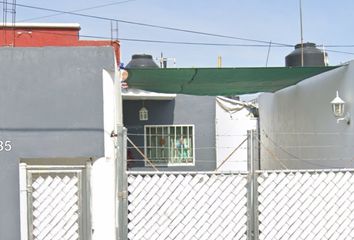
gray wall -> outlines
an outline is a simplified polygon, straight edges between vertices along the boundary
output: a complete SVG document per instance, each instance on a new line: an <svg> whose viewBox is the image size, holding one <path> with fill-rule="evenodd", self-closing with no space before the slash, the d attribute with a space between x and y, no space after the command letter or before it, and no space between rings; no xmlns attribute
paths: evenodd
<svg viewBox="0 0 354 240"><path fill-rule="evenodd" d="M354 109L354 62L350 62L350 64L328 72L309 78L294 86L284 89L273 94L270 93L262 94L259 99L261 139L263 143L261 146L261 167L267 169L280 169L284 168L295 169L313 169L350 168L354 167L353 161L354 153L354 123L353 119ZM346 103L346 111L350 112L353 117L350 126L344 121L337 123L332 111L330 102L335 98L337 89L340 96Z"/></svg>
<svg viewBox="0 0 354 240"><path fill-rule="evenodd" d="M145 100L144 105L149 111L149 121L140 121L138 113L143 104L141 100L124 100L123 105L123 119L125 127L128 129L128 135L140 149L144 150L144 139L142 135L144 134L144 125L184 124L195 124L195 166L177 167L173 166L167 167L158 167L162 170L175 171L210 171L215 170L216 164L215 137L215 97L203 96L177 95L176 100ZM151 168L144 168L144 163L141 161L136 161L132 166L131 170L151 170ZM134 158L142 159L142 157L135 151L133 151ZM138 136L133 134L138 134Z"/></svg>
<svg viewBox="0 0 354 240"><path fill-rule="evenodd" d="M0 48L0 141L11 141L13 149L9 152L0 151L0 187L1 191L0 204L0 239L20 239L19 179L18 166L20 159L27 158L64 158L87 157L97 158L104 155L103 110L102 69L114 71L114 53L110 47L83 47L61 48L50 47L46 48Z"/></svg>

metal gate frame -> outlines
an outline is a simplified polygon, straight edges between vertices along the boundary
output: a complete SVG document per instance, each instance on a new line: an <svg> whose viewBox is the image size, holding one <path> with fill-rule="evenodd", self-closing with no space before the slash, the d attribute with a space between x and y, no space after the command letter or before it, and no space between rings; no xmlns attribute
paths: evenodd
<svg viewBox="0 0 354 240"><path fill-rule="evenodd" d="M69 175L76 176L78 179L77 187L78 185L78 208L77 212L79 216L77 221L78 225L78 240L91 240L91 208L90 204L91 194L90 187L91 161L87 161L86 165L32 165L24 163L20 163L20 195L21 217L21 240L29 240L38 239L33 236L33 222L34 218L33 213L34 212L32 190L33 176L40 175L38 176L63 175L67 174Z"/></svg>
<svg viewBox="0 0 354 240"><path fill-rule="evenodd" d="M122 126L117 126L117 146L116 167L117 183L116 181L117 204L116 215L117 213L117 240L128 240L128 184L127 180L128 176L127 171L127 158L126 154L127 144L127 129ZM258 240L259 231L258 228L258 203L257 180L257 175L256 171L260 168L259 161L259 136L257 130L250 130L247 132L248 152L248 169L247 198L248 198L247 205L247 214L248 218L247 231L247 238L250 240Z"/></svg>
<svg viewBox="0 0 354 240"><path fill-rule="evenodd" d="M261 221L264 205L262 201L264 197L262 190L263 184L262 179L262 175L269 173L271 175L303 174L312 175L320 174L324 175L329 173L331 176L325 181L331 181L331 178L340 178L341 183L351 184L350 187L351 190L344 196L347 201L347 205L350 204L350 211L354 212L354 169L340 169L302 170L259 170L259 136L257 131L248 131L248 151L247 192L247 240L253 240L264 239L263 232L260 232L259 225L261 226L261 231L264 227ZM118 240L128 240L128 215L127 182L126 157L123 150L117 163L118 179L118 203L118 223L119 229ZM329 232L325 239L336 239L337 234L342 234L341 230L343 226L336 228L331 221L336 221L329 212L328 218L322 221L327 221L334 226L335 233ZM308 198L304 197L299 203L303 208L308 204L314 207L315 202L311 202L312 198ZM126 131L122 128L119 137L122 149L124 149L126 137ZM340 180L336 179L331 186L327 187L326 191L331 191L333 187ZM276 181L272 184L279 188L282 188L282 183ZM316 212L320 211L321 207L326 202L321 202ZM327 183L322 181L321 189L325 188ZM301 221L307 216L303 215L302 217L297 219L296 222ZM351 224L350 226L354 226L354 218L350 218ZM350 174L350 182L345 182ZM270 189L274 191L273 195L277 193L274 189ZM349 237L354 237L353 232ZM190 171L185 174L193 174ZM156 175L165 174L161 172ZM286 201L286 198L279 200ZM180 172L175 172L177 176ZM346 178L340 176L344 174ZM268 181L273 181L271 177ZM276 197L281 197L281 195L276 195ZM331 196L331 200L336 199ZM291 239L296 239L294 235ZM151 175L155 174L152 170ZM301 181L307 181L306 178ZM344 190L338 186L341 191ZM350 231L354 232L352 227ZM305 239L314 239L305 237ZM294 218L299 217L297 214ZM341 201L337 203L341 205ZM297 193L302 195L302 192ZM316 185L312 187L316 188ZM325 192L321 194L327 194ZM272 210L270 206L270 211Z"/></svg>

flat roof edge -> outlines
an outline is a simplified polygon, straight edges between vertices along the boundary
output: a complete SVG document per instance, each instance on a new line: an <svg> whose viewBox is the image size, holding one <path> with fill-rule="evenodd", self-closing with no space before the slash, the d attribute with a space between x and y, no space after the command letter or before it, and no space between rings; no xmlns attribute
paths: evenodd
<svg viewBox="0 0 354 240"><path fill-rule="evenodd" d="M128 88L129 89L124 89L122 92L122 96L123 100L172 100L176 98L177 94L171 94L159 93L141 90L140 89L136 89Z"/></svg>
<svg viewBox="0 0 354 240"><path fill-rule="evenodd" d="M12 27L19 28L25 28L23 27L30 28L68 28L79 29L81 28L79 23L14 23L16 24L9 23L5 23L1 22L0 25L0 29L1 27L12 28Z"/></svg>

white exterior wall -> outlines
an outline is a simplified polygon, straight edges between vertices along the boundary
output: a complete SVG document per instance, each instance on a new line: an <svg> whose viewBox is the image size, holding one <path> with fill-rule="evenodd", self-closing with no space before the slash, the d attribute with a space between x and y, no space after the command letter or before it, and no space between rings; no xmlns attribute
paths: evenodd
<svg viewBox="0 0 354 240"><path fill-rule="evenodd" d="M247 171L247 140L242 145L242 143L247 137L247 130L257 129L257 119L253 117L249 110L245 107L246 103L242 104L238 101L231 100L231 99L224 101L219 97L216 103L216 147L217 165L218 171L226 172L235 171ZM218 100L222 102L225 106L232 110L228 111L219 104ZM238 147L239 147L235 152L233 151Z"/></svg>
<svg viewBox="0 0 354 240"><path fill-rule="evenodd" d="M100 158L93 162L91 180L92 192L92 227L93 231L92 238L94 240L103 239L112 240L116 239L115 230L116 232L116 217L115 213L116 209L115 188L115 183L116 179L115 174L115 144L114 139L110 135L115 128L115 115L114 117L115 109L114 84L114 73L110 73L103 69L103 101L104 129L105 157Z"/></svg>
<svg viewBox="0 0 354 240"><path fill-rule="evenodd" d="M299 169L310 168L314 169L327 168L348 168L354 166L354 121L349 125L344 121L337 123L332 111L330 103L335 96L337 89L340 96L346 103L346 111L354 114L354 71L354 62L350 62L350 64L328 72L309 78L294 86L279 91L273 94L267 93L263 94L259 97L260 113L261 147L261 169L279 169L283 168L294 169Z"/></svg>

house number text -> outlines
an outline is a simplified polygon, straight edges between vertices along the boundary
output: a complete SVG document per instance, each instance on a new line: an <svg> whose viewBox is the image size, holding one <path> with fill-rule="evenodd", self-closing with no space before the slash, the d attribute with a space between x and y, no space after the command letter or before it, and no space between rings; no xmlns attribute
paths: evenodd
<svg viewBox="0 0 354 240"><path fill-rule="evenodd" d="M7 140L0 140L0 152L4 151L7 152L11 151L12 149L11 141Z"/></svg>

